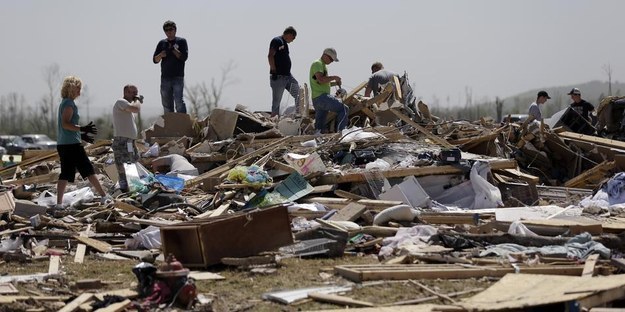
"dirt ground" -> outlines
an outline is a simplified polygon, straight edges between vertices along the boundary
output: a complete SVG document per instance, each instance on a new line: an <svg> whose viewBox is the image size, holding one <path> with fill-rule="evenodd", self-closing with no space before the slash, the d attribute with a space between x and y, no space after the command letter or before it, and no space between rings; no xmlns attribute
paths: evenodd
<svg viewBox="0 0 625 312"><path fill-rule="evenodd" d="M249 271L225 266L211 268L207 270L222 275L225 280L196 281L198 292L213 300L211 306L197 307L193 310L212 311L299 311L343 308L337 305L320 303L308 300L291 306L263 300L261 296L266 292L319 286L354 285L353 291L345 295L357 300L367 301L379 305L391 304L396 302L433 296L409 281L368 282L361 284L354 284L333 273L334 266L345 264L366 264L379 263L375 256L345 256L341 258L329 259L325 258L309 259L283 259L277 271L272 274L256 274ZM131 270L139 261L123 261L101 260L92 255L86 257L83 264L73 263L73 257L68 256L62 257L61 271L64 273L62 278L38 282L19 283L17 287L21 295L78 295L81 291L71 288L72 284L79 280L90 279L100 279L105 285L101 291L128 288L134 289L138 281ZM494 280L485 279L445 280L422 280L421 283L442 294L478 288L487 288ZM0 275L18 275L48 272L48 261L37 261L23 264L13 262L3 263L0 267ZM44 305L34 302L29 302L2 307L0 311L26 311L35 307L40 311L54 311L59 307L50 304ZM449 303L438 299L429 303Z"/></svg>

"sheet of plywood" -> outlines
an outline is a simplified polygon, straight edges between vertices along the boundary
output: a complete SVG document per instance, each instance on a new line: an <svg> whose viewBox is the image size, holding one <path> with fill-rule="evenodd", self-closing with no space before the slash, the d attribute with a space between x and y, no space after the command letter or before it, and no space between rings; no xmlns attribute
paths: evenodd
<svg viewBox="0 0 625 312"><path fill-rule="evenodd" d="M71 312L77 309L80 305L89 300L93 297L93 293L83 293L76 298L71 302L69 303L59 310L59 312Z"/></svg>
<svg viewBox="0 0 625 312"><path fill-rule="evenodd" d="M83 263L86 250L86 245L84 244L78 244L76 249L76 253L74 258L74 262L77 263Z"/></svg>
<svg viewBox="0 0 625 312"><path fill-rule="evenodd" d="M86 245L91 247L101 252L105 253L109 252L113 249L111 245L105 242L94 239L88 237L78 236L74 236L75 239L81 242Z"/></svg>
<svg viewBox="0 0 625 312"><path fill-rule="evenodd" d="M513 273L517 270L522 273L547 274L572 275L580 276L583 270L583 265L572 265L521 267L516 268L496 266L472 266L448 264L414 264L410 265L343 265L335 267L335 272L345 278L355 282L360 282L370 280L395 280L418 279L435 279L439 278L448 279L460 279L489 276L494 277L500 277L509 273Z"/></svg>
<svg viewBox="0 0 625 312"><path fill-rule="evenodd" d="M366 210L366 206L361 204L355 203L349 203L348 205L341 209L329 219L335 221L354 221L360 217Z"/></svg>
<svg viewBox="0 0 625 312"><path fill-rule="evenodd" d="M49 267L48 274L57 274L59 273L60 261L60 256L56 256L52 255L54 256L50 256L49 263Z"/></svg>
<svg viewBox="0 0 625 312"><path fill-rule="evenodd" d="M617 292L625 290L625 279L618 275L593 277L590 284L586 278L578 276L570 276L527 274L508 274L499 281L484 291L459 303L463 307L468 310L476 311L525 310L536 306L574 301L578 301L587 304L596 305L603 301L612 299ZM599 300L598 295L604 299Z"/></svg>

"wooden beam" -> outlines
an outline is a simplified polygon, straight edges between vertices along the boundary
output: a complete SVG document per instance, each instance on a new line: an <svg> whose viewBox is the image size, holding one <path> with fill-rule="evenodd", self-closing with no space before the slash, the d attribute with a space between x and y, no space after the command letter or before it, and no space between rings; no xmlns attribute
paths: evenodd
<svg viewBox="0 0 625 312"><path fill-rule="evenodd" d="M501 174L505 176L511 177L516 179L524 181L528 183L537 184L539 181L539 177L532 175L524 173L516 169L502 169L500 170L496 170L496 172Z"/></svg>
<svg viewBox="0 0 625 312"><path fill-rule="evenodd" d="M74 236L75 239L81 242L86 245L91 247L101 252L105 253L109 252L113 249L111 245L105 242L94 239L88 237L78 236Z"/></svg>
<svg viewBox="0 0 625 312"><path fill-rule="evenodd" d="M363 81L363 82L359 84L356 88L351 91L344 97L343 102L344 103L348 104L349 102L354 96L356 94L360 91L365 88L368 83L368 81Z"/></svg>
<svg viewBox="0 0 625 312"><path fill-rule="evenodd" d="M251 153L246 154L218 167L207 172L197 177L192 179L185 182L185 187L191 187L196 185L200 183L207 178L217 176L229 170L236 165L267 152L272 151L283 144L289 142L291 139L290 135L271 144L261 148Z"/></svg>
<svg viewBox="0 0 625 312"><path fill-rule="evenodd" d="M603 180L605 173L614 168L614 161L605 161L601 163L577 176L565 182L564 187L592 188L596 185L592 185L592 183L596 183L597 180ZM588 184L589 180L594 180L594 182L590 181L591 185Z"/></svg>
<svg viewBox="0 0 625 312"><path fill-rule="evenodd" d="M94 294L92 293L83 293L76 298L71 302L66 305L58 311L61 312L71 312L77 309L80 305L93 298Z"/></svg>
<svg viewBox="0 0 625 312"><path fill-rule="evenodd" d="M48 274L59 274L60 262L61 261L60 256L56 256L54 255L49 257L49 265Z"/></svg>
<svg viewBox="0 0 625 312"><path fill-rule="evenodd" d="M329 220L334 221L354 221L360 217L366 210L366 206L358 203L349 203L348 205L341 209L335 214L331 216Z"/></svg>
<svg viewBox="0 0 625 312"><path fill-rule="evenodd" d="M592 254L586 259L583 271L581 276L584 277L592 277L594 274L595 270L595 266L598 260L599 256L598 254Z"/></svg>
<svg viewBox="0 0 625 312"><path fill-rule="evenodd" d="M407 116L403 114L395 109L390 110L399 118L406 123L422 133L436 144L449 148L455 147L444 139L433 134L429 131L416 123Z"/></svg>
<svg viewBox="0 0 625 312"><path fill-rule="evenodd" d="M335 195L342 198L358 200L363 199L367 199L367 197L366 197L349 192L343 190L337 189L333 191Z"/></svg>
<svg viewBox="0 0 625 312"><path fill-rule="evenodd" d="M400 81L399 80L398 76L393 76L395 96L395 100L401 102L403 98Z"/></svg>
<svg viewBox="0 0 625 312"><path fill-rule="evenodd" d="M334 209L341 209L350 203L353 202L363 205L369 210L380 211L386 208L402 204L402 201L390 201L378 200L366 199L354 201L349 199L340 198L324 197L312 197L308 198L304 198L300 200L303 203L318 203L322 204L327 207Z"/></svg>
<svg viewBox="0 0 625 312"><path fill-rule="evenodd" d="M331 294L327 294L316 292L308 293L308 297L320 302L324 302L331 303L343 306L367 307L372 307L375 305L369 302L357 300L344 296L337 295Z"/></svg>
<svg viewBox="0 0 625 312"><path fill-rule="evenodd" d="M494 277L501 277L510 273L515 273L515 268L510 268L498 266L463 266L452 264L448 264L424 265L420 264L404 265L351 265L335 266L335 273L336 273L349 280L360 283L364 281L381 280L433 279L462 279L487 276ZM543 265L545 266L525 267L519 267L520 273L545 274L568 275L580 276L583 269L583 265Z"/></svg>
<svg viewBox="0 0 625 312"><path fill-rule="evenodd" d="M578 140L599 145L607 146L611 147L625 150L625 142L614 140L607 139L594 136L580 134L572 132L565 131L557 134L563 138L575 139Z"/></svg>

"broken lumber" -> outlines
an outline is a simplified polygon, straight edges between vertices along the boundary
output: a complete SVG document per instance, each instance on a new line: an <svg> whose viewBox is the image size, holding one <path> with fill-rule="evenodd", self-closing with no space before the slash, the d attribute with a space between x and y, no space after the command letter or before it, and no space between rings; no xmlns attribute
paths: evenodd
<svg viewBox="0 0 625 312"><path fill-rule="evenodd" d="M357 300L344 296L337 295L331 294L327 294L316 292L308 293L308 297L313 299L317 301L331 303L344 306L368 307L372 307L375 305L369 302Z"/></svg>
<svg viewBox="0 0 625 312"><path fill-rule="evenodd" d="M392 265L367 265L347 265L335 266L335 273L345 278L354 282L360 283L364 281L381 280L398 280L421 279L462 279L487 276L494 277L501 277L509 273L551 274L560 275L570 275L579 276L583 270L583 265L546 265L529 267L525 266L519 266L518 270L512 267L490 266L475 266L465 267L453 264L442 264L432 265L428 264Z"/></svg>
<svg viewBox="0 0 625 312"><path fill-rule="evenodd" d="M423 127L419 125L413 121L407 116L403 114L395 109L391 109L390 111L403 121L417 130L424 134L424 135L435 143L447 148L451 148L455 147L444 139L433 134L429 131Z"/></svg>

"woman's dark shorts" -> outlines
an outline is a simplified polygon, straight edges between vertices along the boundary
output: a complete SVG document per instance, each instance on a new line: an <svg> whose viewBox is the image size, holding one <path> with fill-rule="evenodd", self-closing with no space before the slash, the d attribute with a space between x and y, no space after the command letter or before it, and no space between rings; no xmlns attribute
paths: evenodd
<svg viewBox="0 0 625 312"><path fill-rule="evenodd" d="M71 183L75 181L75 173L77 169L84 180L89 176L95 174L94 169L82 145L78 143L77 144L57 145L57 151L59 155L61 164L61 172L59 176L59 180L65 180Z"/></svg>

